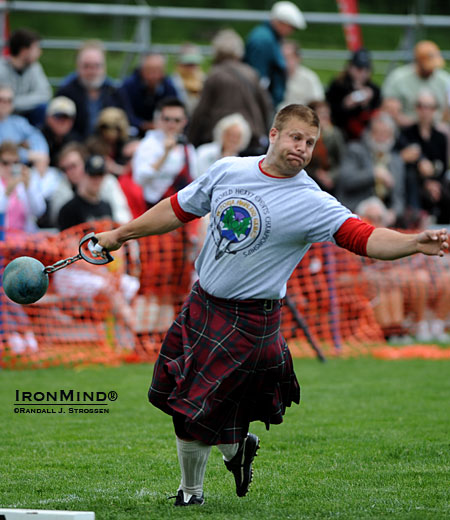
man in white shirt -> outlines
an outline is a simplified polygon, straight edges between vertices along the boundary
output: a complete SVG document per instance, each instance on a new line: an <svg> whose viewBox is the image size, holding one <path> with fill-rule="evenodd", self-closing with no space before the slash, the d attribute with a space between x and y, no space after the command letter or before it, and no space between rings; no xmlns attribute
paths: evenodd
<svg viewBox="0 0 450 520"><path fill-rule="evenodd" d="M132 165L133 177L136 183L142 186L145 199L149 208L168 196L172 195L190 183L192 179L196 177L197 167L196 155L194 147L188 143L183 131L187 123L186 111L183 103L176 98L166 98L161 101L157 108L155 118L156 130L149 130L140 144L134 156Z"/></svg>
<svg viewBox="0 0 450 520"><path fill-rule="evenodd" d="M307 105L314 101L323 101L325 98L324 88L318 75L311 69L303 65L302 60L300 47L296 41L288 40L282 44L282 52L286 62L288 76L287 81L285 95L283 100L279 107L280 108L292 103L303 104Z"/></svg>

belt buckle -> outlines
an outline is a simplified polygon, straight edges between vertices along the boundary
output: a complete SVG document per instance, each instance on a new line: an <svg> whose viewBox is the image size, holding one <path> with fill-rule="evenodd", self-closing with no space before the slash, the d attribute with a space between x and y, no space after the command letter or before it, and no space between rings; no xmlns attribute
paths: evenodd
<svg viewBox="0 0 450 520"><path fill-rule="evenodd" d="M274 307L274 300L265 300L264 303L264 310L267 311L272 311Z"/></svg>

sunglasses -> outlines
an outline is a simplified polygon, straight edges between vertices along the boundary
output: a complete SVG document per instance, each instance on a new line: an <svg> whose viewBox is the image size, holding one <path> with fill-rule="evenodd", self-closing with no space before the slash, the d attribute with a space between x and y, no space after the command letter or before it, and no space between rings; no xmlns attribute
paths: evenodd
<svg viewBox="0 0 450 520"><path fill-rule="evenodd" d="M19 165L20 163L19 161L15 160L7 161L9 160L0 159L0 163L4 166L8 166Z"/></svg>
<svg viewBox="0 0 450 520"><path fill-rule="evenodd" d="M64 165L60 165L60 169L62 172L66 172L73 169L78 167L80 165L77 163L69 163L71 164Z"/></svg>
<svg viewBox="0 0 450 520"><path fill-rule="evenodd" d="M436 110L437 108L437 106L433 104L419 103L417 103L416 106L417 108L421 109Z"/></svg>
<svg viewBox="0 0 450 520"><path fill-rule="evenodd" d="M13 102L13 98L11 97L0 97L0 102L5 103L11 103Z"/></svg>
<svg viewBox="0 0 450 520"><path fill-rule="evenodd" d="M120 127L116 125L106 124L102 124L98 127L102 130L108 130L112 129L117 131L121 131L121 129Z"/></svg>

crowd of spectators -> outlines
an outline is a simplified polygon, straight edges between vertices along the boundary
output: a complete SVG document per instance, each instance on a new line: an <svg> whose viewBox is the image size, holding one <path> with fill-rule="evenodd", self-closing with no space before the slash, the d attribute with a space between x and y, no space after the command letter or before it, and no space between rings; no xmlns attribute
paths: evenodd
<svg viewBox="0 0 450 520"><path fill-rule="evenodd" d="M107 216L120 223L135 217L204 172L212 162L228 155L263 155L268 145L267 136L275 110L290 103L308 104L318 112L323 128L307 173L354 212L364 200L380 199L386 209L385 225L411 229L432 224L450 225L450 178L448 165L450 134L450 78L438 45L425 39L415 44L413 61L390 71L379 85L373 78L373 65L370 50L362 48L352 53L341 73L324 85L316 72L304 65L296 31L307 28L299 7L288 1L274 3L269 20L254 27L244 40L234 29L221 29L212 40L212 63L208 68L199 47L190 41L181 46L171 71L165 56L150 50L141 56L135 69L126 77L114 80L107 75L107 54L101 41L86 40L77 52L74 71L62 80L53 93L40 61L40 35L24 27L13 32L9 40L9 55L0 58L0 202L7 229L29 231L47 228L64 229L77 223Z"/></svg>

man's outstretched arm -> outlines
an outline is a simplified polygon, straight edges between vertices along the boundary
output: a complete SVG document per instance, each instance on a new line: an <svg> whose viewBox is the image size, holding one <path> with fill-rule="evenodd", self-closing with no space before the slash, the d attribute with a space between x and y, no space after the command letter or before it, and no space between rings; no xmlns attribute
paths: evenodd
<svg viewBox="0 0 450 520"><path fill-rule="evenodd" d="M109 251L113 251L118 249L127 241L131 239L138 239L145 236L163 234L171 231L183 225L183 222L178 219L173 209L170 199L168 198L163 200L142 215L114 230L99 233L95 235L100 246Z"/></svg>
<svg viewBox="0 0 450 520"><path fill-rule="evenodd" d="M422 253L428 255L444 256L445 250L449 248L447 231L445 228L436 230L426 230L419 233L413 234L404 233L384 228L375 228L369 237L367 243L367 256L377 259L384 260L392 260L418 253Z"/></svg>

